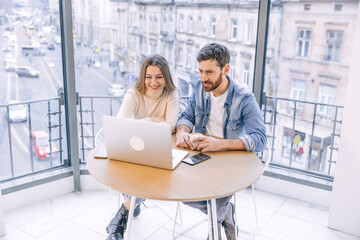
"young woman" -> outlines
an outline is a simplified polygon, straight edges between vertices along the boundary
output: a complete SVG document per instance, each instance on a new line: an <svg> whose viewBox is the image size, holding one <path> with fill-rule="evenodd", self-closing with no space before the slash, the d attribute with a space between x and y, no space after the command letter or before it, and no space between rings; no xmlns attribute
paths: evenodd
<svg viewBox="0 0 360 240"><path fill-rule="evenodd" d="M168 123L171 127L173 133L178 118L179 104L179 92L173 83L170 72L168 63L165 58L157 54L146 57L141 68L138 80L133 88L127 92L124 98L120 109L117 115L118 117L139 119L162 123ZM126 228L131 196L124 194L125 200L121 207L106 229L109 234L107 240L122 239ZM138 216L140 213L140 203L145 200L141 198L136 198L135 204L134 217Z"/></svg>

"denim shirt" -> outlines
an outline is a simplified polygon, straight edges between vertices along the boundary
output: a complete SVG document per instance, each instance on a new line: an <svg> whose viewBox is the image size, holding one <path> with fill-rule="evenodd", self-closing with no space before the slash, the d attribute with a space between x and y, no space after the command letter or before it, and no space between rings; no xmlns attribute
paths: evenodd
<svg viewBox="0 0 360 240"><path fill-rule="evenodd" d="M261 111L252 92L238 85L227 76L229 82L228 93L224 104L225 114L223 124L223 134L225 139L240 139L244 144L247 151L259 152L265 149L267 140L266 129L261 115ZM211 104L209 96L209 92L204 92L201 81L199 81L195 84L193 93L184 112L180 116L176 126L185 125L195 132L206 134L206 125L208 121L211 110Z"/></svg>

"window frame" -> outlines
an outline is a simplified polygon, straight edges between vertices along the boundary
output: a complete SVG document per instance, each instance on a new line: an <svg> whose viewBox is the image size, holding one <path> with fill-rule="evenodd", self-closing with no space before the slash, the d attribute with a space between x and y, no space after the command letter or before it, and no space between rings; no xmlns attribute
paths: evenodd
<svg viewBox="0 0 360 240"><path fill-rule="evenodd" d="M308 28L304 28L300 27L302 28L298 28L297 32L296 43L296 56L302 58L308 58L310 57L311 45L311 36L312 30ZM300 32L302 32L303 30L305 37L302 37L300 36ZM306 54L305 55L306 43L308 43L308 46ZM300 41L301 43L301 52L299 55ZM309 32L309 38L306 37L307 36L307 32Z"/></svg>

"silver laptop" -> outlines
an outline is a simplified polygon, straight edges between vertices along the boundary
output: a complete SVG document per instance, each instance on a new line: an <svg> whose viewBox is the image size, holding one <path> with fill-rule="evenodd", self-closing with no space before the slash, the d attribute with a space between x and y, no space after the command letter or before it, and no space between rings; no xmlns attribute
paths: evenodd
<svg viewBox="0 0 360 240"><path fill-rule="evenodd" d="M182 159L186 157L188 153L187 151L172 149L171 128L169 124L155 123L141 120L129 119L107 116L103 116L103 123L105 144L108 158L110 159L122 161L166 169L175 169Z"/></svg>

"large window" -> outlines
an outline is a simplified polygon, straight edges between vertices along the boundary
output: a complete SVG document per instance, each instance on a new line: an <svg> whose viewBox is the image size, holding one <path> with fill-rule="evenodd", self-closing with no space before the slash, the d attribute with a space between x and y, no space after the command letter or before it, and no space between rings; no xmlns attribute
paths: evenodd
<svg viewBox="0 0 360 240"><path fill-rule="evenodd" d="M63 78L59 8L58 4L52 4L43 1L37 2L22 1L20 5L17 1L2 1L0 5L0 57L1 61L0 74L0 158L0 181L7 180L69 165L67 156L64 100L63 95ZM80 67L81 63L75 62L76 66ZM99 15L94 15L95 19Z"/></svg>
<svg viewBox="0 0 360 240"><path fill-rule="evenodd" d="M307 3L302 2L286 1L279 5L273 0L270 10L270 21L268 27L268 34L266 56L266 69L264 75L265 83L265 90L267 98L266 108L274 112L267 114L266 119L275 125L267 127L278 134L283 133L282 141L278 138L272 140L274 148L280 150L278 146L282 146L281 155L278 150L274 150L274 160L283 159L281 164L308 171L332 176L336 161L339 138L341 130L343 109L345 101L346 89L351 66L350 58L353 45L354 29L358 16L358 1L335 3L331 1L314 1ZM298 149L291 148L290 144L295 145L293 133L298 133L304 145L300 159ZM284 156L291 156L286 160ZM294 102L298 102L295 108Z"/></svg>
<svg viewBox="0 0 360 240"><path fill-rule="evenodd" d="M265 121L268 129L269 141L274 150L273 158L288 166L294 162L300 163L290 167L325 174L323 166L328 160L334 166L339 134L341 130L342 111L345 100L347 82L351 65L348 57L352 52L354 29L357 18L358 1L343 1L339 4L332 1L315 1L309 2L271 0L266 51L255 45L257 38L263 39L261 35L257 36L257 29L263 29L259 22L259 1L223 1L202 3L191 1L168 1L165 5L150 1L99 1L83 0L72 1L72 28L69 32L73 35L76 90L79 96L77 104L80 158L84 163L87 153L96 145L95 137L101 128L101 115L115 115L119 109L126 91L132 88L139 76L141 64L147 55L157 53L167 58L174 81L183 96L191 95L191 88L199 78L197 56L199 50L208 43L217 42L228 47L231 52L229 75L239 84L247 85L250 90L259 90L258 79L264 80L264 93L263 101ZM63 87L60 22L58 1L10 1L14 4L0 4L0 57L3 64L0 70L0 115L4 121L0 121L0 150L4 153L0 158L0 179L36 172L48 168L68 165L70 160L66 160ZM62 150L63 157L37 161L33 150L34 144L32 133L38 130L44 131L48 136L48 142L55 145L57 150ZM299 133L304 145L301 158L285 158L282 153L291 155L294 150L288 144L294 144L294 133ZM27 119L21 122L9 120L11 111L20 119ZM255 52L266 55L263 59L257 58ZM259 69L264 69L263 76L257 76ZM294 108L294 100L303 100ZM327 147L330 141L335 146Z"/></svg>

